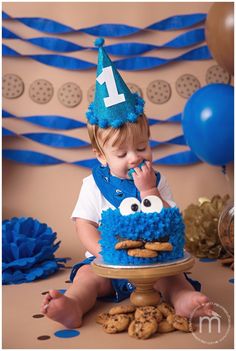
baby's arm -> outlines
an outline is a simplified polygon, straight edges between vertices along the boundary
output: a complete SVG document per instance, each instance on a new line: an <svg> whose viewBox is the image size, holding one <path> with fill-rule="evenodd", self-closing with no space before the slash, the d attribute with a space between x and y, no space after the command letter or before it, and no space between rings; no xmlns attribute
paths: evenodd
<svg viewBox="0 0 236 351"><path fill-rule="evenodd" d="M140 192L141 199L151 195L155 195L161 198L161 199L163 203L164 207L170 207L168 203L162 198L158 189L157 190L156 181L156 177L155 172L152 167L151 162L147 161L146 160L145 165L144 164L141 168L137 167L134 170L136 171L132 174L134 181L135 185Z"/></svg>
<svg viewBox="0 0 236 351"><path fill-rule="evenodd" d="M87 250L92 254L97 257L99 256L99 252L101 251L101 248L98 242L100 238L98 227L97 223L85 219L77 218L76 219L76 231L78 235L81 242L86 249Z"/></svg>

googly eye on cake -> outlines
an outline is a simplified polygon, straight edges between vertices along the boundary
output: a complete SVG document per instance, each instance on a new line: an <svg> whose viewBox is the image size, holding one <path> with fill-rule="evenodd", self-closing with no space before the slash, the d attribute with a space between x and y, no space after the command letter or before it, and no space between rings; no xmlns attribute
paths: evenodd
<svg viewBox="0 0 236 351"><path fill-rule="evenodd" d="M132 197L126 198L122 201L118 209L109 209L102 212L101 222L99 227L100 235L101 255L105 263L115 265L142 265L160 263L178 259L184 257L184 223L180 212L177 207L169 208L165 208L160 198L152 195L145 198L140 202L138 199Z"/></svg>

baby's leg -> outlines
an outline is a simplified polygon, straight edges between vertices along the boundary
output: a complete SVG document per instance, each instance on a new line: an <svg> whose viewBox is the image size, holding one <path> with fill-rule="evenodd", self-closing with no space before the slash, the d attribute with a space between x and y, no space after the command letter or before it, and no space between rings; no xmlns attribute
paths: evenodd
<svg viewBox="0 0 236 351"><path fill-rule="evenodd" d="M76 328L82 325L82 316L91 309L95 304L97 297L109 295L113 293L112 282L108 279L97 276L92 270L90 265L83 265L78 271L71 285L64 295L55 290L50 290L48 294L45 297L40 311L48 317L62 324L68 328Z"/></svg>
<svg viewBox="0 0 236 351"><path fill-rule="evenodd" d="M189 317L195 308L198 307L194 313L194 317L201 315L211 315L212 311L211 305L209 305L209 298L203 294L195 290L191 284L187 281L183 274L178 275L169 277L162 278L155 283L154 288L162 293L165 300L173 305L175 309L176 314L183 316Z"/></svg>

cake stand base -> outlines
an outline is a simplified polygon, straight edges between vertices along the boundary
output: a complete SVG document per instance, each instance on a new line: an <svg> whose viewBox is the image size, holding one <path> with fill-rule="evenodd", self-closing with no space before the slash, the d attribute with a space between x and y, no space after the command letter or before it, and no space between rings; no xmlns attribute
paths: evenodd
<svg viewBox="0 0 236 351"><path fill-rule="evenodd" d="M189 253L185 253L184 258L174 261L167 263L163 263L150 265L140 266L118 266L105 264L101 259L95 259L92 263L92 267L95 273L100 276L108 278L122 279L126 279L130 281L136 288L130 297L130 300L133 305L138 306L157 305L160 301L160 293L153 288L154 283L159 279L163 277L175 275L187 271L193 267L195 261Z"/></svg>

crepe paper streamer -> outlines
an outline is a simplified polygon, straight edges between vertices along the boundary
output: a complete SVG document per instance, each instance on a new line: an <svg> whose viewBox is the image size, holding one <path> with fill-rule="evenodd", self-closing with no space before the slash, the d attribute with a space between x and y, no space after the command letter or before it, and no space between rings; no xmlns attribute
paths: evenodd
<svg viewBox="0 0 236 351"><path fill-rule="evenodd" d="M156 49L169 48L177 49L178 48L184 48L193 45L199 44L205 40L205 32L204 28L198 28L179 35L175 38L161 45L155 45L143 43L127 43L120 43L109 45L104 46L108 54L119 56L139 55ZM96 47L82 46L75 43L58 38L50 37L42 37L26 39L16 34L4 26L2 29L2 35L3 39L16 39L24 41L28 43L42 48L47 50L64 53L73 52L84 50L99 50Z"/></svg>
<svg viewBox="0 0 236 351"><path fill-rule="evenodd" d="M184 151L175 154L169 155L160 159L155 160L154 159L153 164L158 165L179 166L182 166L189 165L201 162L197 157L192 151Z"/></svg>
<svg viewBox="0 0 236 351"><path fill-rule="evenodd" d="M96 158L84 160L80 160L72 162L67 162L63 160L41 153L29 150L7 149L3 149L2 154L3 158L20 163L22 163L39 166L45 166L61 164L67 164L79 166L91 169L99 164L99 162ZM163 158L153 161L153 164L157 165L180 166L188 165L196 163L201 162L197 157L197 156L190 151L181 152L167 156Z"/></svg>
<svg viewBox="0 0 236 351"><path fill-rule="evenodd" d="M2 226L2 274L3 284L20 284L26 282L30 282L40 278L44 278L56 272L59 268L64 266L62 262L66 262L67 258L56 258L54 254L60 245L60 242L54 243L57 237L57 233L53 232L51 228L46 224L42 223L38 220L31 217L15 217L3 221Z"/></svg>
<svg viewBox="0 0 236 351"><path fill-rule="evenodd" d="M92 145L91 144L80 139L64 135L52 133L25 133L19 134L12 131L8 129L3 127L2 130L2 136L21 136L39 143L42 144L57 148L77 148L84 147ZM164 141L150 140L150 147L153 148L162 145L166 144L183 145L187 145L183 134L174 138Z"/></svg>
<svg viewBox="0 0 236 351"><path fill-rule="evenodd" d="M212 262L218 261L214 258L209 258L205 257L207 258L200 258L199 261L202 262L206 262L204 263L209 262L209 263Z"/></svg>
<svg viewBox="0 0 236 351"><path fill-rule="evenodd" d="M229 283L234 284L234 278L230 278L228 281Z"/></svg>
<svg viewBox="0 0 236 351"><path fill-rule="evenodd" d="M3 128L3 136L21 136L39 143L42 144L57 148L76 148L85 147L91 145L91 144L80 139L64 135L52 133L23 133L21 134L15 133L5 128Z"/></svg>
<svg viewBox="0 0 236 351"><path fill-rule="evenodd" d="M211 54L207 46L201 46L176 57L167 59L155 57L142 57L136 56L129 58L113 61L117 69L127 71L131 71L146 70L156 68L170 63L182 61L207 60L212 58ZM21 54L4 44L2 46L2 52L3 56L12 57L16 57L29 58L49 66L56 67L61 69L72 70L84 70L94 68L98 66L94 63L67 56L46 54L48 55L31 55Z"/></svg>
<svg viewBox="0 0 236 351"><path fill-rule="evenodd" d="M67 117L52 115L37 116L19 117L5 110L2 110L2 117L5 118L14 118L40 126L45 127L49 129L68 130L84 127L86 127L86 123L85 123L71 119ZM149 118L148 119L149 126L162 123L180 123L182 122L181 113L178 114L167 118L163 120L159 119Z"/></svg>
<svg viewBox="0 0 236 351"><path fill-rule="evenodd" d="M64 330L59 330L54 333L55 336L61 338L70 338L75 337L80 335L80 332L78 330L66 329Z"/></svg>
<svg viewBox="0 0 236 351"><path fill-rule="evenodd" d="M52 156L47 155L34 151L25 150L9 149L3 149L2 156L6 159L22 163L39 166L61 164L65 162Z"/></svg>
<svg viewBox="0 0 236 351"><path fill-rule="evenodd" d="M148 119L149 126L156 125L154 124L167 123L182 123L182 113L178 113L180 114L177 114L168 118L163 120L159 119L149 118Z"/></svg>
<svg viewBox="0 0 236 351"><path fill-rule="evenodd" d="M53 115L35 116L19 117L5 110L2 110L2 117L5 118L14 118L28 122L32 124L48 128L49 129L65 130L69 130L79 128L86 127L86 123L81 122L75 120L68 117Z"/></svg>
<svg viewBox="0 0 236 351"><path fill-rule="evenodd" d="M3 127L2 128L2 136L15 136L17 135L13 132Z"/></svg>
<svg viewBox="0 0 236 351"><path fill-rule="evenodd" d="M167 59L156 57L135 57L119 60L114 61L115 65L118 70L131 71L145 70L157 68L170 63L184 61L189 61L208 60L213 58L207 46L201 46L201 47L191 50L183 54L173 58Z"/></svg>
<svg viewBox="0 0 236 351"><path fill-rule="evenodd" d="M183 29L197 25L205 21L207 15L203 13L187 14L172 16L152 24L146 27L142 28L131 26L124 24L101 24L93 27L81 28L77 29L63 24L59 22L50 19L39 17L14 17L10 15L3 11L2 14L2 20L16 20L33 29L43 32L52 34L56 34L75 33L80 32L85 33L96 36L111 37L119 37L131 35L139 32L145 30L149 30L170 31Z"/></svg>
<svg viewBox="0 0 236 351"><path fill-rule="evenodd" d="M64 56L60 55L29 55L21 54L14 50L3 44L2 48L2 52L3 56L15 57L19 57L30 58L38 62L54 67L71 70L84 70L97 67L96 66L96 64L86 61L71 57Z"/></svg>
<svg viewBox="0 0 236 351"><path fill-rule="evenodd" d="M181 136L178 136L174 138L164 141L160 141L150 140L150 147L153 148L157 147L158 146L166 144L181 145L186 145L186 141L184 137L184 135L179 135Z"/></svg>

